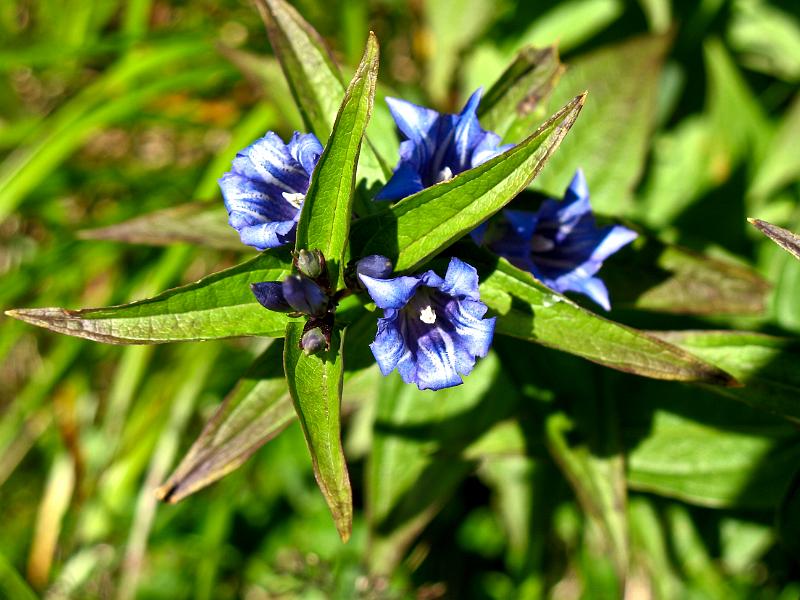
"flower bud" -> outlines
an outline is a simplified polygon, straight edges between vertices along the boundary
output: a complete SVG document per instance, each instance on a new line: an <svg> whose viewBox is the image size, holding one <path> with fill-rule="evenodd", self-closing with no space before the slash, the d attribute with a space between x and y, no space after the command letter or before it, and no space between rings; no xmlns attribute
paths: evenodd
<svg viewBox="0 0 800 600"><path fill-rule="evenodd" d="M284 281L282 285L282 291L285 298L289 305L296 311L307 315L316 316L320 316L324 315L327 309L329 299L323 290L315 283L311 280L305 277L297 275L290 275Z"/></svg>
<svg viewBox="0 0 800 600"><path fill-rule="evenodd" d="M382 279L386 279L392 274L393 265L390 259L380 255L369 255L356 262L356 271L357 275L365 275L373 278Z"/></svg>
<svg viewBox="0 0 800 600"><path fill-rule="evenodd" d="M295 264L299 272L309 278L313 279L317 279L324 273L325 267L325 261L324 257L320 251L316 249L310 251L302 249L297 252L295 259Z"/></svg>
<svg viewBox="0 0 800 600"><path fill-rule="evenodd" d="M263 305L267 309L280 312L290 312L294 310L287 301L284 295L281 282L261 282L251 284L251 289L259 303Z"/></svg>
<svg viewBox="0 0 800 600"><path fill-rule="evenodd" d="M306 355L318 354L328 348L328 342L320 327L314 327L303 334L301 338L301 347Z"/></svg>

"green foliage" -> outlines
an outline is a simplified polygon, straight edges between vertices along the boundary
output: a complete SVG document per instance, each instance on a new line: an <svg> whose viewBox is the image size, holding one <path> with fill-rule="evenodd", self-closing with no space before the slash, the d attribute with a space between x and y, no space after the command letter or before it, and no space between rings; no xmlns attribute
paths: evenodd
<svg viewBox="0 0 800 600"><path fill-rule="evenodd" d="M413 598L602 598L641 594L653 598L795 598L800 591L797 577L800 437L798 205L798 23L786 1L746 0L701 2L570 0L548 2L426 0L413 6L392 0L258 0L258 12L240 3L13 0L0 6L0 301L6 314L50 332L2 316L0 326L0 596L14 598ZM293 270L288 250L271 250L254 256L226 223L216 184L235 154L266 131L311 130L327 145L300 217L296 248L320 248L328 259L334 292L346 288L351 260L375 252L387 254L401 273L441 269L452 254L479 268L481 297L497 320L494 347L459 387L427 393L377 372L369 347L378 314L362 295L338 296L332 348L310 357L299 348L304 319L263 309L248 284L282 279ZM614 310L602 316L580 298L556 294L524 272L462 238L512 201L534 207L540 193L559 196L577 167L585 170L595 210L640 231L640 238L602 267ZM518 144L504 155L394 204L371 202L396 162L398 140L383 97L390 95L451 111L482 85L481 125ZM141 345L113 348L86 340Z"/></svg>

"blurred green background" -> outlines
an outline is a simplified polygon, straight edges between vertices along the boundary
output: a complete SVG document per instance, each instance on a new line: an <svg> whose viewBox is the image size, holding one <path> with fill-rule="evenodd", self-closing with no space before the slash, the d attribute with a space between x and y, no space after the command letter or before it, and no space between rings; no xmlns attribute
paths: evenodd
<svg viewBox="0 0 800 600"><path fill-rule="evenodd" d="M58 336L0 316L0 596L11 598L421 598L768 598L795 599L800 593L797 540L779 540L773 520L797 461L795 427L691 388L634 379L541 349L524 358L542 372L542 388L520 392L544 405L584 394L622 393L625 448L641 450L631 470L667 455L658 448L641 449L648 432L661 431L660 442L670 449L685 442L687 427L708 450L709 483L743 474L764 486L715 496L712 492L681 493L633 482L628 511L632 567L624 590L607 561L598 558L588 522L564 477L543 449L485 460L458 457L462 447L444 435L440 445L416 439L409 453L442 454L465 468L448 496L432 503L419 535L387 545L399 564L387 577L370 575L363 478L372 440L372 406L379 386L374 378L345 390L349 416L344 433L357 504L353 540L342 546L315 483L301 431L295 423L228 478L174 506L157 504L153 491L167 477L213 411L266 342L251 340L145 347L114 347ZM226 220L216 183L237 150L271 129L287 137L301 122L268 43L258 12L247 2L228 0L3 0L0 4L0 308L27 306L103 306L143 298L233 264L241 254L180 245L158 248L80 239L79 232L189 201L209 201ZM631 199L601 198L602 213L634 220L663 238L756 266L775 286L768 313L758 319L661 317L621 311L618 318L643 327L687 328L735 325L785 333L800 333L800 265L748 227L746 215L800 230L800 96L800 17L796 1L573 0L546 2L499 0L297 0L292 4L322 33L347 71L357 62L370 28L381 40L381 81L393 94L453 112L477 86L489 87L521 46L558 44L564 62L581 64L633 35L665 34L672 42L657 88L657 102L642 175L633 167ZM624 63L609 63L595 75L588 102L638 90ZM444 407L436 418L446 422L472 401L459 392L430 399ZM567 182L547 180L545 168L541 185L558 196ZM772 481L767 474L776 462L784 465ZM505 394L500 384L480 398ZM518 408L536 420L538 408ZM589 391L572 381L588 380Z"/></svg>

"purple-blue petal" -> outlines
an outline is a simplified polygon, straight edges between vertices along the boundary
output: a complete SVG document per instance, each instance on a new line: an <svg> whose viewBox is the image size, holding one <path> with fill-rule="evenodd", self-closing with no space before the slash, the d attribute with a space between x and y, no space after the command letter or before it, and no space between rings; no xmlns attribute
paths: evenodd
<svg viewBox="0 0 800 600"><path fill-rule="evenodd" d="M399 312L388 308L384 313L384 317L378 320L378 328L375 340L369 345L383 375L387 375L396 368L398 364L405 355L409 353L402 335L397 317Z"/></svg>
<svg viewBox="0 0 800 600"><path fill-rule="evenodd" d="M453 257L450 261L441 290L451 296L461 296L474 300L479 300L479 280L477 270L469 264L462 261L457 258Z"/></svg>
<svg viewBox="0 0 800 600"><path fill-rule="evenodd" d="M432 130L436 127L440 115L437 111L400 99L387 97L386 101L397 126L406 137L416 143L424 143L430 138Z"/></svg>
<svg viewBox="0 0 800 600"><path fill-rule="evenodd" d="M239 228L240 238L244 244L254 247L260 251L285 245L294 242L295 238L297 222L293 221L281 221L243 227Z"/></svg>
<svg viewBox="0 0 800 600"><path fill-rule="evenodd" d="M389 279L383 279L373 278L360 273L359 278L364 285L372 299L379 308L386 309L400 309L408 303L421 283L421 277L405 276Z"/></svg>

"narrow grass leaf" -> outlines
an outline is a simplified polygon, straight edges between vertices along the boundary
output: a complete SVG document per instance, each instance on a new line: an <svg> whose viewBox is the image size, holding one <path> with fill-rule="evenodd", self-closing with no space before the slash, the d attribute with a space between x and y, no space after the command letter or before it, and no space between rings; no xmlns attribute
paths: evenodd
<svg viewBox="0 0 800 600"><path fill-rule="evenodd" d="M584 103L585 94L575 98L554 115L527 139L508 151L480 166L460 174L449 181L435 185L400 201L388 210L354 223L352 232L354 257L372 254L382 254L393 259L397 271L405 271L421 264L472 230L502 208L527 186L540 171L572 127Z"/></svg>
<svg viewBox="0 0 800 600"><path fill-rule="evenodd" d="M358 159L366 127L371 115L377 81L379 50L376 37L370 33L363 58L346 92L335 121L331 135L315 169L306 195L297 229L296 249L320 249L327 260L332 286L335 290L342 279L344 258L349 234Z"/></svg>
<svg viewBox="0 0 800 600"><path fill-rule="evenodd" d="M343 334L334 331L330 350L318 355L306 355L299 346L303 331L303 323L287 323L284 350L284 365L288 386L310 453L315 477L329 507L339 534L343 541L348 541L352 528L352 494L349 476L342 446L340 426L341 397L343 377L342 342Z"/></svg>

